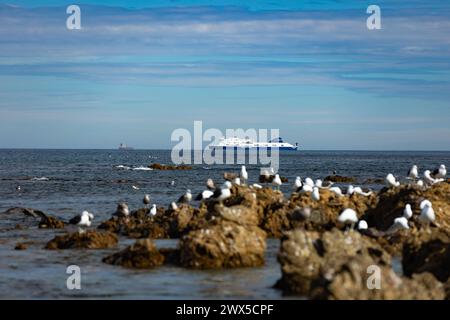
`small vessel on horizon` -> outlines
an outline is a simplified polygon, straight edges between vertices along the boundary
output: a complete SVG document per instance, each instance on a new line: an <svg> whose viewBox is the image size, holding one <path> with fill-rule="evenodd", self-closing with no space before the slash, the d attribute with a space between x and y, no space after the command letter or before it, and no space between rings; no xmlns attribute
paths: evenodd
<svg viewBox="0 0 450 320"><path fill-rule="evenodd" d="M134 150L134 148L126 145L127 144L121 143L120 144L118 148L120 150Z"/></svg>
<svg viewBox="0 0 450 320"><path fill-rule="evenodd" d="M219 143L210 146L211 149L219 150L234 149L244 149L248 150L253 149L276 149L286 151L298 151L298 142L293 145L283 141L284 140L280 137L273 139L267 142L256 142L248 138L244 139L240 138L236 137L230 138L220 138Z"/></svg>

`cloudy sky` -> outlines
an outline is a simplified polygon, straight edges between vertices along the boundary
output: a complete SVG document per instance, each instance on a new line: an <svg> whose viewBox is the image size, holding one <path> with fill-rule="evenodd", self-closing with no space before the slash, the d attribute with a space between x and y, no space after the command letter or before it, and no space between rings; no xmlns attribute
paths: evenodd
<svg viewBox="0 0 450 320"><path fill-rule="evenodd" d="M82 30L66 30L66 7L74 2L56 0L0 1L0 148L116 148L121 141L139 148L171 148L170 134L177 128L192 129L194 120L202 120L205 128L278 128L285 140L298 143L306 149L450 150L450 1L385 0L369 1L308 0L304 1L222 0L155 0L151 1L107 0L80 1ZM382 30L367 30L367 8L371 3L381 6Z"/></svg>

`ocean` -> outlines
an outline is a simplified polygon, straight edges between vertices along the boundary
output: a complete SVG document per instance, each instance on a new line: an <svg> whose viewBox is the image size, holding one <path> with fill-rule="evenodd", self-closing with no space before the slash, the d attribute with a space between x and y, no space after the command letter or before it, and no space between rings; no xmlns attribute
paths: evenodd
<svg viewBox="0 0 450 320"><path fill-rule="evenodd" d="M273 239L268 239L267 261L265 266L259 268L211 271L195 271L169 266L165 266L149 271L139 271L103 264L100 259L119 249L87 251L82 250L48 251L42 249L49 240L63 231L33 229L29 230L15 229L6 216L0 216L0 298L18 298L41 299L69 298L152 299L284 299L280 291L271 288L281 274L276 258L280 241ZM166 207L188 189L195 195L204 189L207 178L222 182L224 172L239 172L240 165L193 165L192 170L180 171L144 170L151 163L171 164L171 152L167 150L15 150L1 149L0 154L0 213L12 207L27 207L41 210L62 219L68 219L84 210L95 213L95 224L110 217L119 201L126 201L132 209L141 207L144 193L150 194L153 203ZM450 152L313 151L280 152L280 175L290 180L281 189L285 194L291 192L291 186L296 176L322 179L336 171L339 175L355 177L358 185L377 190L384 186L373 179L382 179L390 172L399 177L404 177L411 166L416 163L421 170L433 169L443 163L450 168ZM80 265L82 272L82 290L69 291L66 287L66 267L71 264ZM247 166L250 183L258 181L259 166ZM14 251L15 243L28 240L31 244L27 251ZM177 240L156 240L158 247L175 247ZM119 245L121 249L134 241L122 238ZM134 190L131 186L137 186L140 190ZM21 187L20 192L16 190L17 185Z"/></svg>

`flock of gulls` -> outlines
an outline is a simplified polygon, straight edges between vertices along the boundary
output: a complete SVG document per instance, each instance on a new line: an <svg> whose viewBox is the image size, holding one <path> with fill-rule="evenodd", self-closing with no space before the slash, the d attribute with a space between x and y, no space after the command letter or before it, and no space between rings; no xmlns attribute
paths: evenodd
<svg viewBox="0 0 450 320"><path fill-rule="evenodd" d="M217 186L212 179L208 179L206 183L206 189L200 193L194 198L189 188L185 193L180 197L177 202L173 202L169 205L169 209L173 211L178 211L178 204L194 201L206 201L210 200L223 201L231 196L231 189L233 185L246 185L249 176L245 166L242 166L239 175L235 177L232 181L225 181L221 186ZM354 194L358 194L364 196L370 196L372 191L365 192L362 188L349 185L344 192L340 187L334 186L332 182L324 182L319 179L315 181L309 177L303 180L301 177L296 177L293 186L293 192L300 193L308 193L314 201L319 201L321 197L320 190L326 189L334 193L339 196L350 196ZM406 179L414 183L421 188L425 188L444 181L447 174L447 170L444 164L434 171L426 170L423 174L423 179L420 179L418 166L415 165L408 171ZM341 212L338 218L338 222L352 228L356 227L359 230L365 230L369 228L368 223L363 220L359 220L356 211L349 207ZM423 200L420 204L420 215L418 218L419 223L428 224L434 223L436 218L432 203L428 200ZM413 217L413 210L411 204L406 204L402 217L396 218L389 231L393 232L403 229L409 229L409 225L408 221ZM79 232L84 232L83 228L90 227L94 218L93 214L83 210L82 214L71 219L70 223L79 226ZM278 173L274 174L273 169L262 171L262 175L268 178L273 177L272 184L277 191L283 183ZM143 203L147 209L150 205L149 215L154 216L158 213L156 204L151 204L151 195L145 194L143 199ZM129 206L125 203L119 203L114 216L123 217L128 217L130 214ZM393 174L389 173L384 180L388 188L398 188L401 184ZM311 209L308 208L298 209L303 217L308 218L311 214ZM264 186L255 183L250 186L255 189L260 189Z"/></svg>

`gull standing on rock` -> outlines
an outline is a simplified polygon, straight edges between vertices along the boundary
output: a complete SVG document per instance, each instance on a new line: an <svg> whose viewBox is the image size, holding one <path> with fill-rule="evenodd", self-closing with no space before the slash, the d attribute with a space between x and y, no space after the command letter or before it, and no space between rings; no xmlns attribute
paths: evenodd
<svg viewBox="0 0 450 320"><path fill-rule="evenodd" d="M242 181L242 182L244 185L247 184L248 178L248 174L245 166L244 164L241 168L240 174L240 178Z"/></svg>
<svg viewBox="0 0 450 320"><path fill-rule="evenodd" d="M80 233L84 233L85 231L81 228L86 227L90 227L93 219L94 218L93 214L92 214L87 211L83 211L81 215L78 215L73 218L68 222L71 224L76 225L79 227L79 231Z"/></svg>
<svg viewBox="0 0 450 320"><path fill-rule="evenodd" d="M360 220L358 223L358 227L357 225L358 230L367 230L368 228L368 223L364 220Z"/></svg>
<svg viewBox="0 0 450 320"><path fill-rule="evenodd" d="M404 217L401 217L394 219L394 222L392 226L388 229L388 233L392 233L397 231L400 230L405 230L410 229L408 222L408 219Z"/></svg>
<svg viewBox="0 0 450 320"><path fill-rule="evenodd" d="M222 187L217 189L216 190L211 198L215 199L219 201L222 201L230 197L231 195L231 190L230 190L232 186L230 182L228 181L226 181Z"/></svg>
<svg viewBox="0 0 450 320"><path fill-rule="evenodd" d="M434 222L436 218L435 213L435 212L430 201L426 200L423 200L420 206L421 210L421 213L419 217L419 221L423 224L429 224Z"/></svg>
<svg viewBox="0 0 450 320"><path fill-rule="evenodd" d="M173 211L177 211L178 210L178 206L175 202L171 202L171 205L170 203L169 209Z"/></svg>
<svg viewBox="0 0 450 320"><path fill-rule="evenodd" d="M209 190L204 190L204 191L197 195L198 196L194 199L197 201L207 200L208 199L212 197L214 193L213 191Z"/></svg>
<svg viewBox="0 0 450 320"><path fill-rule="evenodd" d="M407 219L411 219L413 215L413 212L410 204L406 204L406 205L403 212L403 217Z"/></svg>
<svg viewBox="0 0 450 320"><path fill-rule="evenodd" d="M431 172L430 170L426 170L424 173L424 179L426 184L428 185L432 185L436 183L436 180L431 176Z"/></svg>
<svg viewBox="0 0 450 320"><path fill-rule="evenodd" d="M356 211L352 209L345 209L339 216L337 221L345 225L351 225L353 229L353 227L358 221L358 219Z"/></svg>
<svg viewBox="0 0 450 320"><path fill-rule="evenodd" d="M150 212L151 216L155 216L157 213L157 208L156 204L153 204L150 210Z"/></svg>
<svg viewBox="0 0 450 320"><path fill-rule="evenodd" d="M310 178L308 176L305 180L305 184L311 187L314 187L315 185L314 181Z"/></svg>
<svg viewBox="0 0 450 320"><path fill-rule="evenodd" d="M314 201L319 201L320 199L319 187L314 187L313 190L313 192L311 196Z"/></svg>
<svg viewBox="0 0 450 320"><path fill-rule="evenodd" d="M241 179L238 177L237 177L233 179L233 183L236 185L241 185Z"/></svg>
<svg viewBox="0 0 450 320"><path fill-rule="evenodd" d="M301 177L298 176L298 178L297 176L294 182L293 189L295 190L299 190L302 186L302 182Z"/></svg>
<svg viewBox="0 0 450 320"><path fill-rule="evenodd" d="M178 199L178 203L188 203L192 200L192 196L191 191L190 189L187 189L186 193Z"/></svg>
<svg viewBox="0 0 450 320"><path fill-rule="evenodd" d="M386 183L388 187L398 187L400 186L400 182L397 181L393 174L389 173L386 178Z"/></svg>
<svg viewBox="0 0 450 320"><path fill-rule="evenodd" d="M343 195L342 190L338 187L332 187L328 189L330 190L330 191L335 193L336 195L341 196Z"/></svg>
<svg viewBox="0 0 450 320"><path fill-rule="evenodd" d="M413 180L417 180L419 176L418 167L417 165L413 165L413 166L408 172L408 178Z"/></svg>
<svg viewBox="0 0 450 320"><path fill-rule="evenodd" d="M432 176L436 179L445 179L445 178L447 174L446 166L442 164L439 168L434 170L432 174Z"/></svg>

